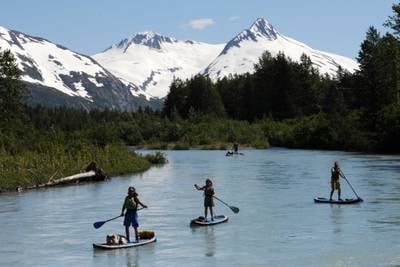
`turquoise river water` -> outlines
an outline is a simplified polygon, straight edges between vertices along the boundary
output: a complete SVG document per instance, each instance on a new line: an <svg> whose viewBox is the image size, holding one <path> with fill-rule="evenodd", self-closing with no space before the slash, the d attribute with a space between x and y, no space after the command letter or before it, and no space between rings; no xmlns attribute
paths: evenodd
<svg viewBox="0 0 400 267"><path fill-rule="evenodd" d="M154 167L145 173L112 178L112 181L0 195L0 266L210 266L400 266L400 156L360 154L334 151L274 149L264 150L243 150L244 156L225 157L224 151L166 151L169 163L161 167ZM141 199L149 208L138 212L142 229L156 230L157 242L142 247L111 251L100 251L92 249L92 242L102 242L108 233L124 233L121 218L111 222L96 230L92 224L118 215L129 185L136 187ZM212 177L217 195L231 205L239 207L241 211L237 214L216 202L216 213L229 215L229 222L211 227L189 228L190 219L203 214L202 192L194 190L193 184L203 184L206 176ZM313 203L315 196L328 197L330 186L330 168L337 159L343 171L357 192L365 201L359 204L345 206ZM353 197L353 193L346 183L342 181L343 197Z"/></svg>

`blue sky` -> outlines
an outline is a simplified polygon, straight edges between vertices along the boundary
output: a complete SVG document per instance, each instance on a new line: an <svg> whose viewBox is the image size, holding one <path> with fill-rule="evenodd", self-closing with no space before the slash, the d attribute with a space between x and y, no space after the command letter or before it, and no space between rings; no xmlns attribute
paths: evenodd
<svg viewBox="0 0 400 267"><path fill-rule="evenodd" d="M373 25L383 32L382 24L392 12L391 7L395 0L319 0L204 0L199 1L183 0L116 0L112 1L98 0L14 0L1 3L0 25L32 35L43 37L78 52L91 55L101 51L121 39L137 32L149 30L184 40L188 39L212 43L226 43L242 30L249 27L255 19L260 17L267 18L274 27L283 34L305 43L316 49L356 58L361 43L369 26Z"/></svg>

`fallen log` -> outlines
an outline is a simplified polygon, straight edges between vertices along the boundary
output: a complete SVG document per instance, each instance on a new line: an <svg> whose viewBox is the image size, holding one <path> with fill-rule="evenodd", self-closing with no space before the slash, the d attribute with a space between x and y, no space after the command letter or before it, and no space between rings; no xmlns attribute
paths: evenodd
<svg viewBox="0 0 400 267"><path fill-rule="evenodd" d="M48 182L31 186L25 187L17 187L17 191L19 192L25 190L35 189L48 187L60 185L72 184L76 184L81 182L98 181L103 181L111 178L104 172L104 171L99 168L97 168L96 163L92 162L86 167L85 172L80 173L66 177L61 178L57 179L50 179Z"/></svg>

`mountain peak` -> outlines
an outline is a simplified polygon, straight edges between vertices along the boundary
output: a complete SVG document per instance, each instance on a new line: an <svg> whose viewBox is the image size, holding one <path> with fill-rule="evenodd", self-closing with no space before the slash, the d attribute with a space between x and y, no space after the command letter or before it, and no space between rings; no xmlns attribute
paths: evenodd
<svg viewBox="0 0 400 267"><path fill-rule="evenodd" d="M251 41L256 42L260 39L266 39L272 41L277 39L279 34L274 28L266 19L262 18L258 18L254 22L249 29L244 30L231 40L227 44L221 53L221 54L225 54L230 48L235 47L240 47L243 41Z"/></svg>
<svg viewBox="0 0 400 267"><path fill-rule="evenodd" d="M252 25L249 30L249 31L253 33L257 36L262 36L272 40L276 39L278 34L280 34L275 29L268 21L267 19L262 18L258 18Z"/></svg>
<svg viewBox="0 0 400 267"><path fill-rule="evenodd" d="M139 32L133 35L134 36L139 35L143 35L147 36L151 38L155 36L160 36L160 34L156 32L152 31L142 31L144 32Z"/></svg>
<svg viewBox="0 0 400 267"><path fill-rule="evenodd" d="M170 38L162 35L156 32L152 31L142 31L144 32L139 32L131 36L129 39L137 41L140 43L140 42L147 41L154 39L170 39L172 40L174 38Z"/></svg>
<svg viewBox="0 0 400 267"><path fill-rule="evenodd" d="M150 48L157 49L161 49L161 45L164 43L173 43L177 42L177 40L173 38L161 35L155 32L151 31L146 31L142 32L139 32L128 38L126 38L122 40L118 43L113 46L115 48L122 49L124 52L133 44L148 46Z"/></svg>

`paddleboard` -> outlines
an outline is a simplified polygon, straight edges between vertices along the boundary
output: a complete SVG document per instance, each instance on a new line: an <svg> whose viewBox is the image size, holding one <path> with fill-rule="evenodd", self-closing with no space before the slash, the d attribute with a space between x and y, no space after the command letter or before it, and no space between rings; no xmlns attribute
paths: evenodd
<svg viewBox="0 0 400 267"><path fill-rule="evenodd" d="M203 220L205 219L197 218L192 220L191 223L192 226L206 226L218 224L223 223L228 221L228 217L224 215L216 215L218 216L214 216L214 220L209 219L206 221Z"/></svg>
<svg viewBox="0 0 400 267"><path fill-rule="evenodd" d="M363 200L359 198L343 199L342 201L338 200L330 200L326 198L318 197L316 198L314 198L314 202L317 203L337 204L353 204L358 203L363 201Z"/></svg>
<svg viewBox="0 0 400 267"><path fill-rule="evenodd" d="M130 242L126 244L120 245L108 245L105 243L93 243L93 247L96 249L118 249L134 247L142 246L153 242L156 242L156 237L154 236L153 238L149 239L140 239L139 242Z"/></svg>

